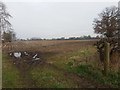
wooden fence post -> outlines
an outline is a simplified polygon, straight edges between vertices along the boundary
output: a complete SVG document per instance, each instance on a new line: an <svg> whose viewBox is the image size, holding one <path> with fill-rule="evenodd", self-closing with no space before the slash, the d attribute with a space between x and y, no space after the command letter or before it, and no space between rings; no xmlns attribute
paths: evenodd
<svg viewBox="0 0 120 90"><path fill-rule="evenodd" d="M104 63L104 75L107 75L109 70L109 66L110 56L110 43L106 42L105 43L105 50Z"/></svg>

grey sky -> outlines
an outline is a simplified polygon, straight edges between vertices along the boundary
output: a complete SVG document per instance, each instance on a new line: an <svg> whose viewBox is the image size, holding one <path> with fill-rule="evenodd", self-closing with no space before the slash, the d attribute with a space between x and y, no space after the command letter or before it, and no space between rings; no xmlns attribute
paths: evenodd
<svg viewBox="0 0 120 90"><path fill-rule="evenodd" d="M94 19L94 18L98 17L98 13L99 13L106 7L113 6L113 5L117 6L117 2L5 2L6 6L7 4L7 9L9 12L13 17L10 21L12 23L14 30L17 34L17 37L20 38L29 38L33 37L48 38L67 37L75 36L76 38L77 36L90 35L95 36L92 24Z"/></svg>

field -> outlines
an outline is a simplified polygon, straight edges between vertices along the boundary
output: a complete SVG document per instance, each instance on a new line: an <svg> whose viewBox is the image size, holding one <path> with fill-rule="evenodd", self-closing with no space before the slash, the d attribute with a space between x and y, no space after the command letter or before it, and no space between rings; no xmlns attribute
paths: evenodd
<svg viewBox="0 0 120 90"><path fill-rule="evenodd" d="M120 64L120 62L112 64L110 64L110 70L107 77L102 74L103 67L103 63L100 62L98 53L97 52L95 45L94 47L95 40L82 40L84 41L76 40L44 40L40 41L18 41L10 43L3 45L2 61L3 61L3 88L83 88L108 87L118 87L120 77L119 76L120 72L118 71L118 67ZM26 52L30 54L30 56L24 56L18 59L11 57L10 54L12 52ZM40 60L32 62L31 59L33 55L35 55L36 54L39 56Z"/></svg>

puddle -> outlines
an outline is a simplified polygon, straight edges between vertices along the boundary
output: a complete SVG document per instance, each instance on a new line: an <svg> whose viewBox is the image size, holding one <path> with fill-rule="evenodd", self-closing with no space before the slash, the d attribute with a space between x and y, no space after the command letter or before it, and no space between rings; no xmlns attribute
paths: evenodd
<svg viewBox="0 0 120 90"><path fill-rule="evenodd" d="M21 51L23 52L19 51L14 51L16 52L10 52L9 55L10 56L15 60L20 60L21 59L22 60L23 58L23 61L28 61L26 60L32 61L36 61L41 60L40 55L41 54L33 52Z"/></svg>
<svg viewBox="0 0 120 90"><path fill-rule="evenodd" d="M14 52L13 54L15 58L21 58L21 52Z"/></svg>

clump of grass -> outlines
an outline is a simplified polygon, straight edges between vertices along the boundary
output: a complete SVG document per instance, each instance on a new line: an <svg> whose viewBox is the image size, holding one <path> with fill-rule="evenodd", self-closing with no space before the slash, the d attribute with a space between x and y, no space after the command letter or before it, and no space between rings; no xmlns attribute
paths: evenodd
<svg viewBox="0 0 120 90"><path fill-rule="evenodd" d="M67 65L69 66L73 66L73 63L75 62L68 62Z"/></svg>
<svg viewBox="0 0 120 90"><path fill-rule="evenodd" d="M91 60L91 58L89 57L91 57L96 53L96 49L92 46L87 46L89 47L84 47L81 49L80 47L80 49L69 52L62 54L56 54L58 55L51 57L53 58L49 58L49 60L51 60L55 62L53 64L58 67L59 65L60 67L61 68L65 70L70 71L71 71L71 67L75 67L80 65L81 64L89 63L96 64L97 64L95 60Z"/></svg>

